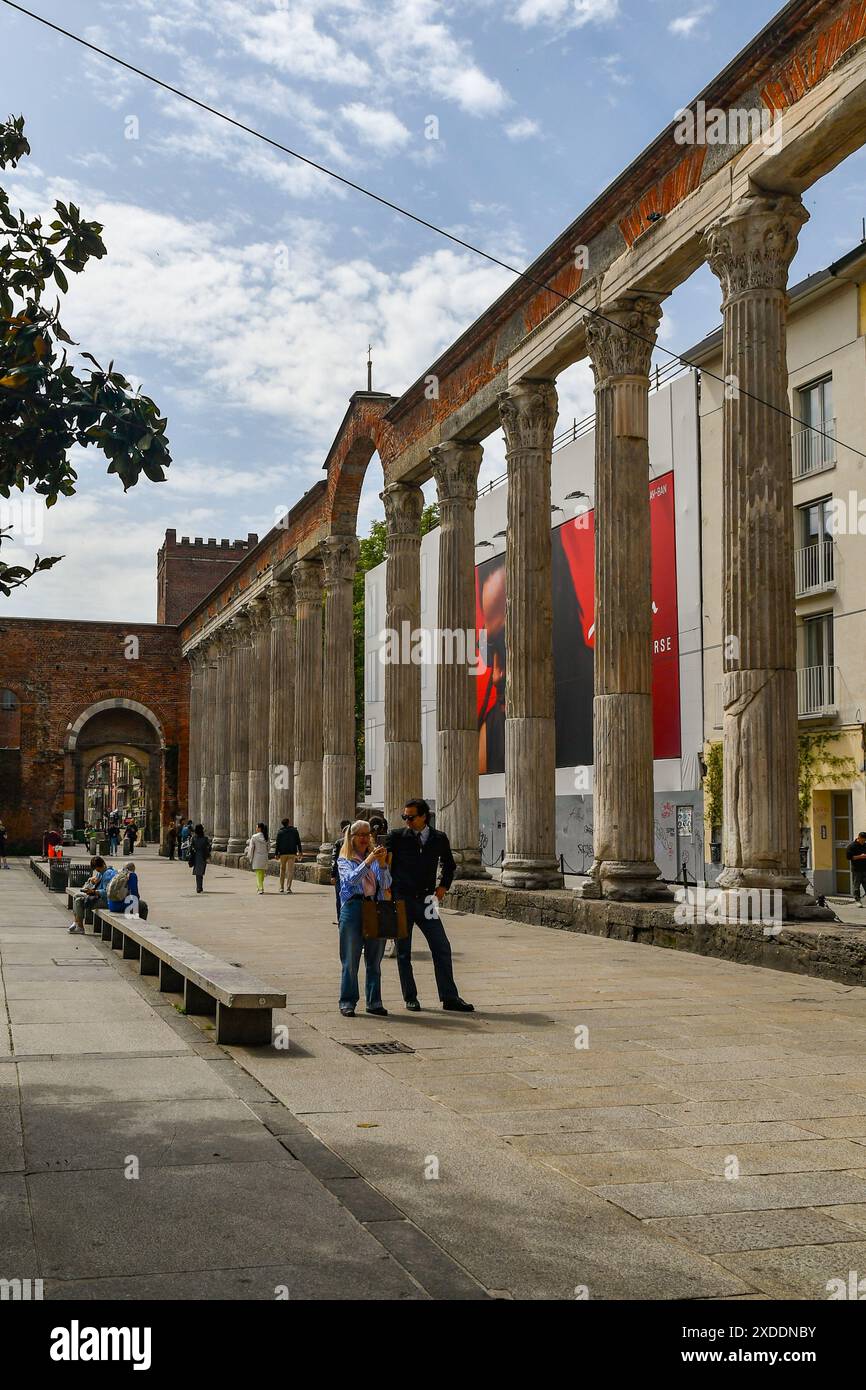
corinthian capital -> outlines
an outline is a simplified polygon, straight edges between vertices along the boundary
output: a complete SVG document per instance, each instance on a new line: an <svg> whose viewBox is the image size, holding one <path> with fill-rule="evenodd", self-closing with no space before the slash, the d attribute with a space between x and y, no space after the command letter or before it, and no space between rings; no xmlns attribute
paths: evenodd
<svg viewBox="0 0 866 1390"><path fill-rule="evenodd" d="M275 582L269 587L270 609L272 622L287 618L292 619L295 615L295 593L293 584L282 582Z"/></svg>
<svg viewBox="0 0 866 1390"><path fill-rule="evenodd" d="M359 550L359 542L355 536L341 535L334 535L327 538L322 545L322 562L324 574L324 582L326 590L332 590L341 583L350 582L354 579Z"/></svg>
<svg viewBox="0 0 866 1390"><path fill-rule="evenodd" d="M297 603L315 604L321 602L322 592L322 567L320 562L315 560L300 560L292 567L292 579L295 591Z"/></svg>
<svg viewBox="0 0 866 1390"><path fill-rule="evenodd" d="M483 447L475 441L452 440L430 449L431 471L437 487L437 498L440 506L456 502L474 510L476 498L478 474L483 454Z"/></svg>
<svg viewBox="0 0 866 1390"><path fill-rule="evenodd" d="M597 386L616 377L648 377L652 354L661 317L661 307L657 301L647 296L625 296L606 305L595 315L590 316L586 323L586 339L588 351Z"/></svg>
<svg viewBox="0 0 866 1390"><path fill-rule="evenodd" d="M401 536L420 538L420 527L423 508L423 491L417 484L400 482L387 485L380 495L386 513L387 531L389 539Z"/></svg>
<svg viewBox="0 0 866 1390"><path fill-rule="evenodd" d="M499 394L499 405L500 417L506 440L507 451L534 449L550 454L558 412L558 399L555 385L552 381L527 378Z"/></svg>
<svg viewBox="0 0 866 1390"><path fill-rule="evenodd" d="M799 232L809 215L798 197L760 193L744 197L707 228L704 237L704 246L710 266L721 282L725 301L744 291L767 289L782 291L786 290L789 267L796 251Z"/></svg>
<svg viewBox="0 0 866 1390"><path fill-rule="evenodd" d="M249 607L249 613L254 639L258 639L270 627L270 606L267 589L251 600Z"/></svg>

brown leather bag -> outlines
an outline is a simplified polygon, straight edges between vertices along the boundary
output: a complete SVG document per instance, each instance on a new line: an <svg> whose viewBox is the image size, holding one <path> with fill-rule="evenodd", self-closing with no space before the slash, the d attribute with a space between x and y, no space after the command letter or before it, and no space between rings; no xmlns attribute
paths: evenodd
<svg viewBox="0 0 866 1390"><path fill-rule="evenodd" d="M365 939L385 939L398 940L408 938L408 928L405 903L402 901L388 900L377 898L365 898L362 904L361 914L362 918L362 934Z"/></svg>

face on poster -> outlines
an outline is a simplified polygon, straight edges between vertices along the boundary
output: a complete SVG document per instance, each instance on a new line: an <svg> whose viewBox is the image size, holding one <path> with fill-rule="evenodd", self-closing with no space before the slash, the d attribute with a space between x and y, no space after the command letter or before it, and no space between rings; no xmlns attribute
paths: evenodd
<svg viewBox="0 0 866 1390"><path fill-rule="evenodd" d="M552 530L552 597L557 767L585 766L593 763L594 541L594 511L590 510ZM678 627L676 572L674 478L671 471L649 484L652 558L653 702L654 758L679 758L681 754ZM487 631L486 663L478 666L477 693L480 773L501 773L505 770L506 586L505 555L501 555L476 566L476 629Z"/></svg>

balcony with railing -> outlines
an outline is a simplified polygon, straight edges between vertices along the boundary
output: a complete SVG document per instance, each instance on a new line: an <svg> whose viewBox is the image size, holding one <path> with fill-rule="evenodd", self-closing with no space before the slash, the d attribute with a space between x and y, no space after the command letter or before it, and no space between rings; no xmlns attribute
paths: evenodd
<svg viewBox="0 0 866 1390"><path fill-rule="evenodd" d="M824 422L822 429L806 427L795 422L792 444L793 468L793 479L800 479L834 466L836 462L836 419Z"/></svg>
<svg viewBox="0 0 866 1390"><path fill-rule="evenodd" d="M798 716L802 718L834 717L838 712L837 701L838 669L834 666L812 666L798 669L797 676Z"/></svg>
<svg viewBox="0 0 866 1390"><path fill-rule="evenodd" d="M828 592L836 589L835 570L835 542L824 539L796 550L794 554L795 566L795 594L798 599L810 595Z"/></svg>

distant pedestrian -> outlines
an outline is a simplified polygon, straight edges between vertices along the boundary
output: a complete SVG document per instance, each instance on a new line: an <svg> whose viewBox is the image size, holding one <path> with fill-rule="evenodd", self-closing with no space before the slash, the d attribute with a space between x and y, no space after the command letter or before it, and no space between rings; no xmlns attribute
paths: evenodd
<svg viewBox="0 0 866 1390"><path fill-rule="evenodd" d="M256 831L251 837L247 844L245 853L256 876L259 894L264 895L264 885L268 860L268 835L266 823L259 823Z"/></svg>
<svg viewBox="0 0 866 1390"><path fill-rule="evenodd" d="M850 864L852 880L852 894L859 907L863 908L866 897L866 832L859 832L856 838L846 849L846 856Z"/></svg>
<svg viewBox="0 0 866 1390"><path fill-rule="evenodd" d="M116 822L112 821L109 826L108 830L109 854L113 857L118 853L120 841L120 828Z"/></svg>
<svg viewBox="0 0 866 1390"><path fill-rule="evenodd" d="M173 861L175 857L176 846L177 842L177 828L173 819L167 831L167 840L168 860Z"/></svg>
<svg viewBox="0 0 866 1390"><path fill-rule="evenodd" d="M295 866L302 858L302 845L299 833L287 818L283 818L280 828L277 833L275 843L275 852L279 860L280 872L280 893L291 893Z"/></svg>
<svg viewBox="0 0 866 1390"><path fill-rule="evenodd" d="M342 849L345 832L351 824L348 820L341 820L341 838L333 843L333 847L331 867L331 881L335 887L336 911L335 924L339 924L341 906L339 873L337 862Z"/></svg>
<svg viewBox="0 0 866 1390"><path fill-rule="evenodd" d="M125 855L130 855L134 848L138 833L138 827L133 819L124 826L124 834L123 851Z"/></svg>
<svg viewBox="0 0 866 1390"><path fill-rule="evenodd" d="M390 899L391 876L386 865L387 853L384 846L373 846L369 822L358 820L347 828L337 863L340 881L341 908L339 922L339 940L342 969L339 1007L342 1015L353 1018L359 997L358 973L362 951L365 959L365 992L367 1013L379 1016L388 1016L381 1000L381 963L384 939L364 938L362 928L362 905L365 897L374 898L379 892Z"/></svg>
<svg viewBox="0 0 866 1390"><path fill-rule="evenodd" d="M182 825L180 833L180 843L179 858L185 861L187 860L189 848L189 843L194 832L193 821L189 820Z"/></svg>
<svg viewBox="0 0 866 1390"><path fill-rule="evenodd" d="M195 877L197 894L203 893L203 882L208 860L211 854L211 841L206 835L202 825L197 823L189 843L188 858L189 865Z"/></svg>
<svg viewBox="0 0 866 1390"><path fill-rule="evenodd" d="M10 867L6 856L7 844L7 834L5 824L0 819L0 868L8 870Z"/></svg>

